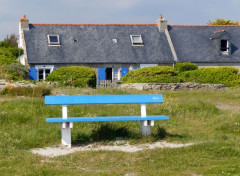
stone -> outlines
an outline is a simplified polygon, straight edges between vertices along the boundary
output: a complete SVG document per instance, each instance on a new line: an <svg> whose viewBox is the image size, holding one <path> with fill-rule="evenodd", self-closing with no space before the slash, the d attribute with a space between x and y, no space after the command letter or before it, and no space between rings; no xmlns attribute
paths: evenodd
<svg viewBox="0 0 240 176"><path fill-rule="evenodd" d="M213 90L219 90L226 89L227 87L226 85L220 84L207 84L189 83L132 83L130 84L122 84L118 85L118 88L132 89L143 90L151 90L149 89L158 90L196 90L200 89Z"/></svg>

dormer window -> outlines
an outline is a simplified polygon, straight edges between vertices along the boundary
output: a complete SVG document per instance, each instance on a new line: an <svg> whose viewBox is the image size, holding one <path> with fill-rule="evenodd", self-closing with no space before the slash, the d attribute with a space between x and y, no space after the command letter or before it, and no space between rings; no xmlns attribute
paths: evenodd
<svg viewBox="0 0 240 176"><path fill-rule="evenodd" d="M210 39L211 39L218 55L229 55L231 54L231 50L230 35L224 30L217 30L219 31L215 31Z"/></svg>
<svg viewBox="0 0 240 176"><path fill-rule="evenodd" d="M228 54L229 50L229 44L228 40L222 39L221 42L221 50L222 54Z"/></svg>
<svg viewBox="0 0 240 176"><path fill-rule="evenodd" d="M48 44L51 45L60 45L59 35L48 35Z"/></svg>
<svg viewBox="0 0 240 176"><path fill-rule="evenodd" d="M134 45L143 45L143 41L141 35L130 35L131 41L133 46Z"/></svg>

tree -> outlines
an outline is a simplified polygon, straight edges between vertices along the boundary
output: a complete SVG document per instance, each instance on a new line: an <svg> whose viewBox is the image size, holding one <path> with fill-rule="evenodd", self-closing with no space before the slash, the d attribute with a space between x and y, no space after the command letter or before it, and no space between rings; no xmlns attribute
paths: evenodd
<svg viewBox="0 0 240 176"><path fill-rule="evenodd" d="M10 36L6 35L8 36L3 40L6 42L15 47L18 47L18 39L16 34L11 34Z"/></svg>
<svg viewBox="0 0 240 176"><path fill-rule="evenodd" d="M238 25L238 21L227 20L220 18L218 18L214 21L210 21L209 20L208 25Z"/></svg>
<svg viewBox="0 0 240 176"><path fill-rule="evenodd" d="M15 35L11 35L11 36L4 39L4 41L0 41L0 79L4 79L19 80L26 78L27 71L25 67L26 66L21 65L21 63L16 59L23 54L23 49L21 49L16 46L17 42L16 37Z"/></svg>
<svg viewBox="0 0 240 176"><path fill-rule="evenodd" d="M0 41L0 65L5 65L13 63L18 63L17 58L23 54L23 50L18 48L14 46L10 43L4 41Z"/></svg>

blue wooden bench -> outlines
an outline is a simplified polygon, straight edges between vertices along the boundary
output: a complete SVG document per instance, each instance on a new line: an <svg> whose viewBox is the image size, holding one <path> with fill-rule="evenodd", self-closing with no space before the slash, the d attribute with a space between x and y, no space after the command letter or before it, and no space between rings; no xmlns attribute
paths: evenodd
<svg viewBox="0 0 240 176"><path fill-rule="evenodd" d="M146 104L155 103L163 103L163 98L161 94L154 94L150 95L75 95L53 96L45 96L45 105L62 105L62 117L54 118L46 118L46 121L50 123L62 123L62 144L66 146L71 147L71 128L73 128L73 122L96 122L119 121L140 121L142 135L146 136L151 135L151 131L150 126L154 126L154 120L168 120L169 117L162 115L147 115L146 110ZM137 116L117 116L95 117L68 117L67 108L68 105L86 105L86 104L90 105L99 104L141 104L141 115Z"/></svg>

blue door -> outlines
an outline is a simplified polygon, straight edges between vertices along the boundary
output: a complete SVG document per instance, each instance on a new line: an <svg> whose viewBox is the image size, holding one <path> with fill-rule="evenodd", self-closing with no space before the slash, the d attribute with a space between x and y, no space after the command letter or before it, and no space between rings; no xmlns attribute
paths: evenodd
<svg viewBox="0 0 240 176"><path fill-rule="evenodd" d="M102 80L106 80L106 68L98 68L98 88L100 85L100 81Z"/></svg>
<svg viewBox="0 0 240 176"><path fill-rule="evenodd" d="M121 77L125 76L128 72L128 68L121 68Z"/></svg>
<svg viewBox="0 0 240 176"><path fill-rule="evenodd" d="M34 80L37 81L37 69L35 68L30 68L29 71L29 76L30 80Z"/></svg>

